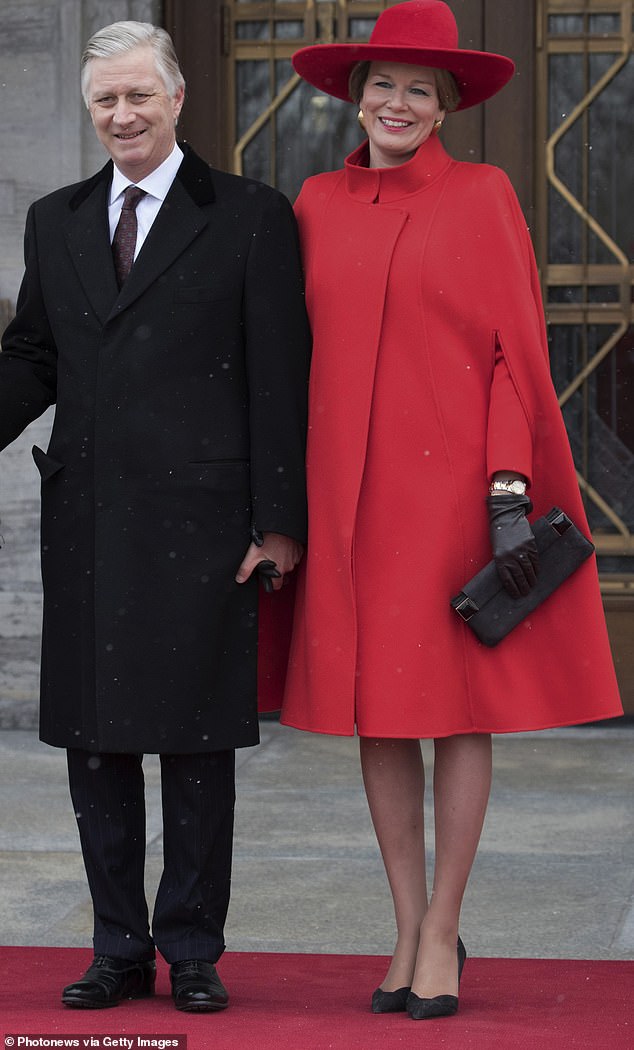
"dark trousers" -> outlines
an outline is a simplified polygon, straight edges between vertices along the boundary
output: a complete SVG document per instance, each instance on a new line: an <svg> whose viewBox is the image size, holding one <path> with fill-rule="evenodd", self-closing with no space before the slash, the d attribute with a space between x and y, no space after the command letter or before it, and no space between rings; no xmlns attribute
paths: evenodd
<svg viewBox="0 0 634 1050"><path fill-rule="evenodd" d="M145 799L142 754L94 754L74 748L67 752L70 789L79 829L82 852L93 903L95 953L137 960L153 959L156 947L169 963L195 958L216 962L224 950L224 924L229 903L235 794L235 754L233 750L209 753L160 755L163 822L163 871L155 901L151 935L144 883L146 840Z"/></svg>

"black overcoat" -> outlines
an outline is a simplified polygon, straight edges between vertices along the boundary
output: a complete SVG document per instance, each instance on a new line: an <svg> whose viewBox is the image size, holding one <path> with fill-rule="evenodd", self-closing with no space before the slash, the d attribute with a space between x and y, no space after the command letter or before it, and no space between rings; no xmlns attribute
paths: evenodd
<svg viewBox="0 0 634 1050"><path fill-rule="evenodd" d="M4 447L50 404L57 404L48 450L33 449L42 482L42 567L44 587L41 736L49 744L115 752L194 752L256 744L257 581L236 585L234 575L249 545L251 527L305 540L304 440L309 342L293 214L286 199L270 187L211 169L185 146L185 159L120 294L117 288L110 249L106 201L112 172L111 163L90 180L58 191L32 205L26 222L26 271L14 320L7 329L0 358L0 447Z"/></svg>

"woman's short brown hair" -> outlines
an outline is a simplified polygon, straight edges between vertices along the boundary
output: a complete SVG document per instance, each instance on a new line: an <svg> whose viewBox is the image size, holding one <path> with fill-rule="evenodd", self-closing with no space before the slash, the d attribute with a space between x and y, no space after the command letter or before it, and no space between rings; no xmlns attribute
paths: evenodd
<svg viewBox="0 0 634 1050"><path fill-rule="evenodd" d="M434 70L436 81L436 88L441 109L449 112L456 109L460 101L460 95L455 78L448 70L438 68ZM371 65L371 61L361 61L354 66L349 77L349 95L356 104L360 102Z"/></svg>

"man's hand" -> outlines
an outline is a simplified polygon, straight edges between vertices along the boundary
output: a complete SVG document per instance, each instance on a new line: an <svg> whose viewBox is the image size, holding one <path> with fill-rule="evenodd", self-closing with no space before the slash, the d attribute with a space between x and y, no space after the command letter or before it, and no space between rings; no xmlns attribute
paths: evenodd
<svg viewBox="0 0 634 1050"><path fill-rule="evenodd" d="M258 564L263 561L270 561L275 563L277 569L280 574L279 578L270 578L273 590L278 590L283 586L285 574L290 573L300 561L303 554L303 546L291 537L271 532L264 532L262 546L251 543L235 577L237 583L245 583L257 569Z"/></svg>

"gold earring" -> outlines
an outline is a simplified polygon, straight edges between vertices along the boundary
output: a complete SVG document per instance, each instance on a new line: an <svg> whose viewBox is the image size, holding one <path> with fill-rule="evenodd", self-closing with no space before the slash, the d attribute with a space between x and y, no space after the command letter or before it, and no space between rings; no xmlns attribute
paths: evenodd
<svg viewBox="0 0 634 1050"><path fill-rule="evenodd" d="M364 131L365 129L364 115L362 109L359 109L357 117L358 122L360 126Z"/></svg>
<svg viewBox="0 0 634 1050"><path fill-rule="evenodd" d="M438 132L442 126L443 122L442 120L438 119L434 122L433 128Z"/></svg>

